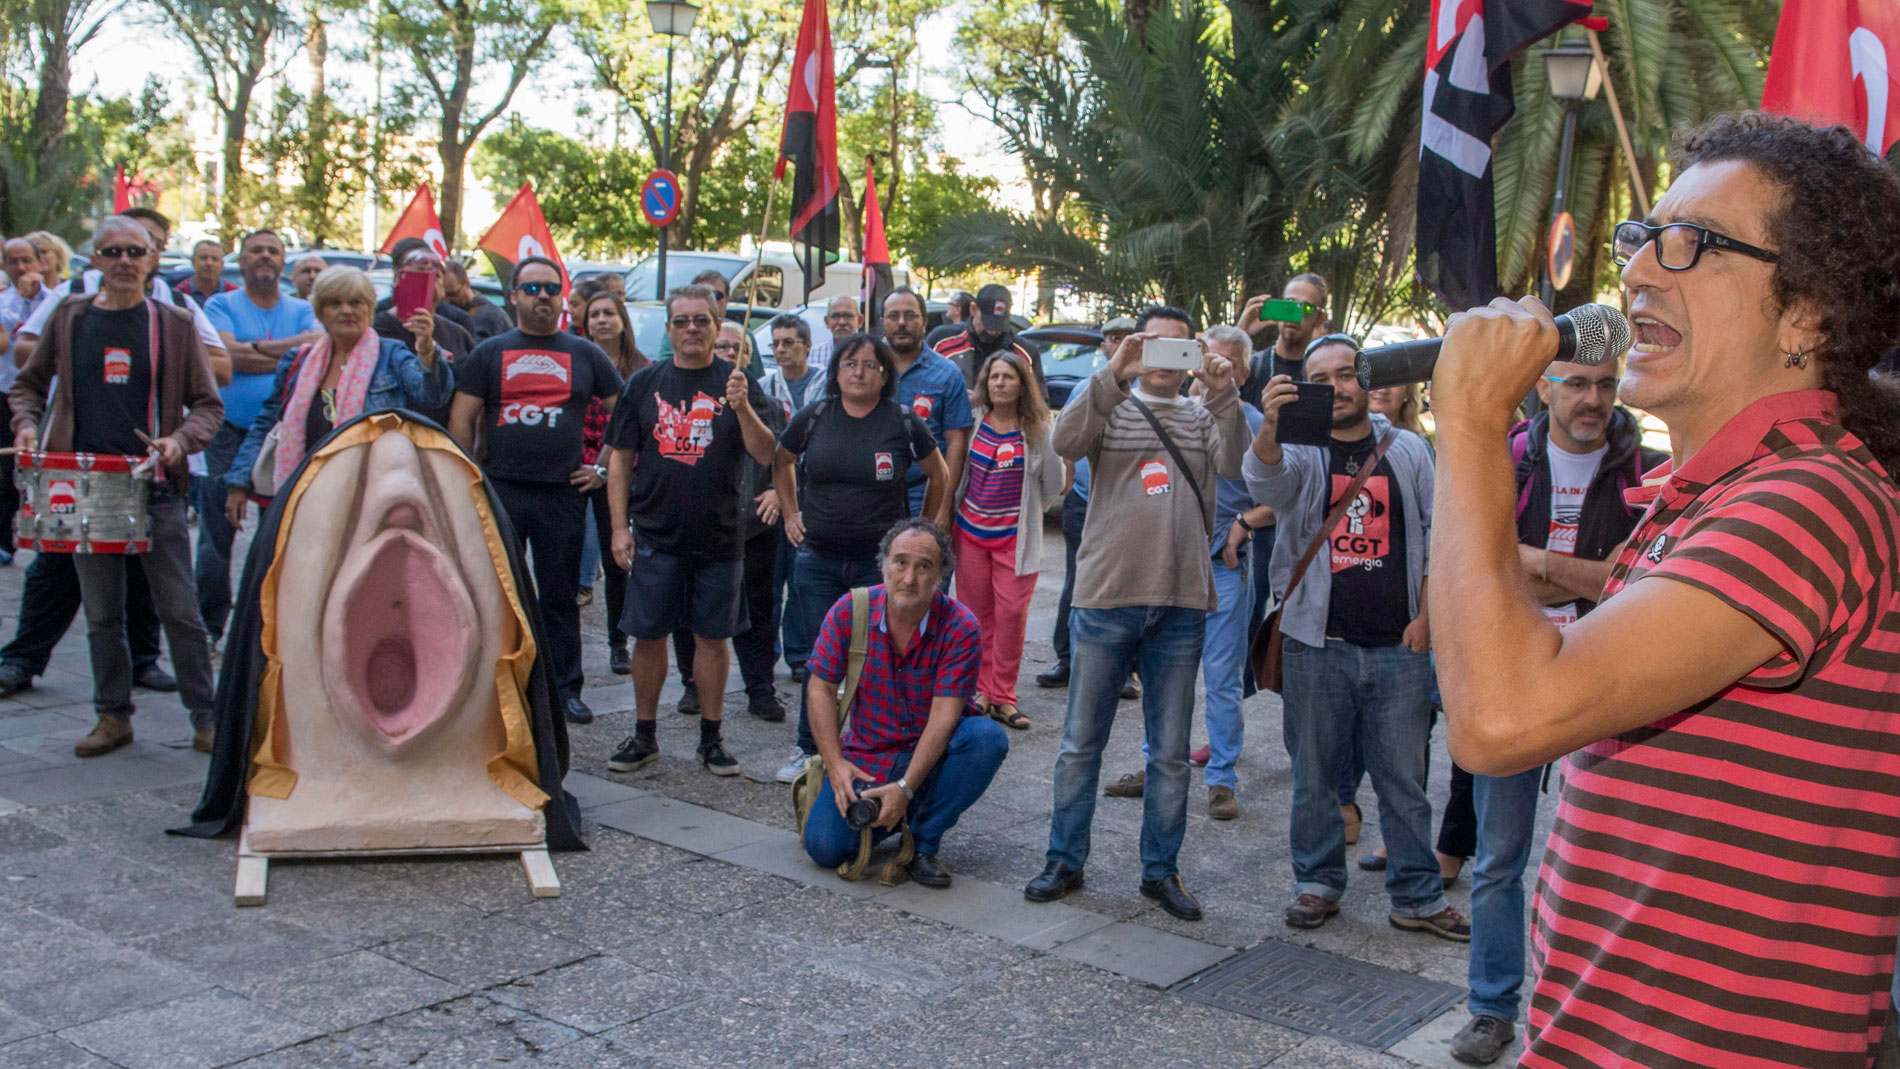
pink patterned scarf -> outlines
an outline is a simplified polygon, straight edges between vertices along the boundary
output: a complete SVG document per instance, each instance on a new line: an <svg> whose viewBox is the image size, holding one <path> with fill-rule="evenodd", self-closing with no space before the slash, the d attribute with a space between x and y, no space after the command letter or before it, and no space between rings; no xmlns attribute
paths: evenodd
<svg viewBox="0 0 1900 1069"><path fill-rule="evenodd" d="M326 332L319 340L308 345L296 366L294 383L290 384L289 395L280 412L278 446L275 456L275 479L278 487L286 486L292 473L305 457L306 449L305 433L309 409L327 375L332 354L331 338ZM336 388L335 401L336 423L340 424L361 413L380 353L380 339L374 330L366 330L350 351Z"/></svg>

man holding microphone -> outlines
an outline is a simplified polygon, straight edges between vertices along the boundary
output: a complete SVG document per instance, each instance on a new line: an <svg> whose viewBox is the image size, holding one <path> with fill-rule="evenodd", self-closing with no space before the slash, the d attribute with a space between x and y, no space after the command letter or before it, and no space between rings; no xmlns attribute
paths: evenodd
<svg viewBox="0 0 1900 1069"><path fill-rule="evenodd" d="M1632 492L1648 509L1618 556L1597 609L1561 630L1543 615L1519 559L1507 432L1516 406L1557 352L1557 330L1539 301L1503 301L1452 318L1432 384L1439 439L1432 620L1453 759L1479 775L1508 775L1569 754L1555 828L1538 882L1532 932L1535 973L1522 1066L1701 1064L1865 1067L1884 1023L1900 908L1900 597L1896 587L1900 393L1867 373L1895 339L1900 292L1900 180L1848 130L1756 114L1720 117L1677 142L1673 185L1646 221L1619 224L1614 238L1635 337L1619 395L1668 423L1676 453Z"/></svg>

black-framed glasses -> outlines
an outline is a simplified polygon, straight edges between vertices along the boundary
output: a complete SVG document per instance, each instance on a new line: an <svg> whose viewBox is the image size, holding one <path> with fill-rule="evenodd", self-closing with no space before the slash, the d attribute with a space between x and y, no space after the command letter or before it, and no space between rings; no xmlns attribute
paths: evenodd
<svg viewBox="0 0 1900 1069"><path fill-rule="evenodd" d="M1320 347L1330 344L1345 344L1351 346L1355 353L1361 351L1361 346L1358 340L1352 335L1341 332L1336 332L1319 337L1308 343L1301 358L1309 357Z"/></svg>
<svg viewBox="0 0 1900 1069"><path fill-rule="evenodd" d="M556 281L549 282L528 282L519 284L515 287L517 291L530 296L559 296L563 291L562 283Z"/></svg>
<svg viewBox="0 0 1900 1069"><path fill-rule="evenodd" d="M696 326L703 329L712 325L713 321L711 316L702 314L697 316L675 316L669 321L674 329L683 329Z"/></svg>
<svg viewBox="0 0 1900 1069"><path fill-rule="evenodd" d="M1688 271L1697 264L1704 250L1711 248L1737 253L1771 264L1778 262L1780 254L1742 242L1724 234L1693 223L1675 223L1653 226L1637 221L1624 221L1613 230L1612 261L1619 267L1627 266L1646 245L1655 242L1658 264L1670 271Z"/></svg>
<svg viewBox="0 0 1900 1069"><path fill-rule="evenodd" d="M137 259L144 257L150 251L146 246L136 245L117 245L94 249L94 258L112 259L129 258Z"/></svg>

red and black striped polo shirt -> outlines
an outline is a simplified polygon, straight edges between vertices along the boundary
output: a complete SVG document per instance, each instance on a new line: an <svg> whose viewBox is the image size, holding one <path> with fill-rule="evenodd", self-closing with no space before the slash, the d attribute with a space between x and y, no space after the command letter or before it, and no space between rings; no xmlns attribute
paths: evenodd
<svg viewBox="0 0 1900 1069"><path fill-rule="evenodd" d="M1678 472L1662 467L1636 492L1654 500L1614 566L1605 594L1659 575L1706 590L1778 636L1785 650L1709 700L1633 732L1593 744L1569 757L1556 822L1537 885L1532 948L1537 979L1528 1011L1529 1044L1521 1065L1540 1067L1866 1067L1883 1026L1900 916L1900 612L1895 577L1900 495L1861 442L1838 425L1834 394L1809 390L1767 397L1738 414Z"/></svg>

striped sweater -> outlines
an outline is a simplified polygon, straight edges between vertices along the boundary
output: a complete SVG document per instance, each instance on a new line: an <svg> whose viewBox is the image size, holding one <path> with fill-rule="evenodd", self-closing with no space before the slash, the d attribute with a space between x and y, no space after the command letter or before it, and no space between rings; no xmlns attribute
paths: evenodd
<svg viewBox="0 0 1900 1069"><path fill-rule="evenodd" d="M1216 476L1240 479L1243 457L1251 442L1236 390L1230 386L1195 402L1148 402L1192 470L1203 497L1200 503L1170 454L1109 367L1104 367L1073 395L1055 422L1054 445L1058 454L1071 460L1088 459L1091 470L1090 504L1076 561L1075 608L1104 609L1137 606L1166 606L1211 611L1218 607L1207 548L1216 500Z"/></svg>

